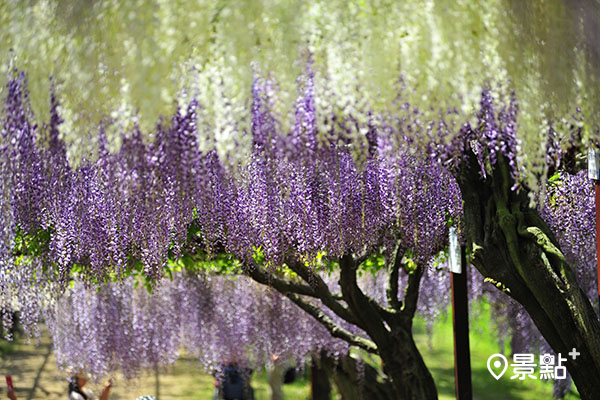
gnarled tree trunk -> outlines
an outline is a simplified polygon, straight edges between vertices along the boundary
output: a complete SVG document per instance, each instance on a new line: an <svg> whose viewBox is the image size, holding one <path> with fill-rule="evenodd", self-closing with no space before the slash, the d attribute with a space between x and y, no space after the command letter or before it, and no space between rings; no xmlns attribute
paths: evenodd
<svg viewBox="0 0 600 400"><path fill-rule="evenodd" d="M508 294L523 305L552 348L567 358L566 365L583 399L597 399L600 392L600 324L588 298L576 282L575 273L565 259L553 234L534 208L530 208L527 190L512 191L511 187L514 183L509 173L507 160L501 156L494 167L493 174L485 179L481 179L476 158L472 153L467 162L463 163L457 177L462 193L464 204L464 219L467 247L473 256L471 261L484 276L489 277L508 288ZM575 360L567 355L574 347L580 354Z"/></svg>
<svg viewBox="0 0 600 400"><path fill-rule="evenodd" d="M397 303L397 293L387 294L395 301L390 300L392 309L385 309L364 294L357 285L356 276L357 264L352 257L347 255L340 260L340 284L344 298L358 319L360 325L377 345L378 353L382 360L384 372L390 377L398 399L437 399L437 390L432 376L427 368L421 355L412 337L412 323L417 303L419 287L423 272L423 266L419 267L410 275L403 305L398 304L395 308L393 303ZM397 269L390 279L397 280Z"/></svg>
<svg viewBox="0 0 600 400"><path fill-rule="evenodd" d="M380 346L380 356L382 359L383 370L388 376L392 377L392 383L397 394L397 399L438 399L437 391L434 380L414 342L411 330L403 328L392 329L391 337L388 344Z"/></svg>
<svg viewBox="0 0 600 400"><path fill-rule="evenodd" d="M311 393L312 395L311 400L331 400L331 386L329 378L329 371L321 367L320 363L313 357L312 362L310 367L311 383Z"/></svg>
<svg viewBox="0 0 600 400"><path fill-rule="evenodd" d="M390 400L396 398L394 389L388 377L373 367L366 363L359 365L359 362L350 355L346 355L336 360L323 352L319 357L318 362L320 366L333 380L343 400Z"/></svg>

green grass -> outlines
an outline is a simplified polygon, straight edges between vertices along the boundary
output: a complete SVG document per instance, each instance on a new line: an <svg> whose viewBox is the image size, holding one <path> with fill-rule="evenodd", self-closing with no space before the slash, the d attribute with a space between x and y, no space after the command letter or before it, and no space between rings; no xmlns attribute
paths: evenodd
<svg viewBox="0 0 600 400"><path fill-rule="evenodd" d="M305 375L297 375L297 379L292 383L283 385L284 398L292 400L306 400L310 399L310 382ZM261 371L253 374L251 383L253 388L254 388L256 400L270 400L270 391L266 373L265 371Z"/></svg>
<svg viewBox="0 0 600 400"><path fill-rule="evenodd" d="M13 341L8 341L3 338L1 339L0 340L0 358L8 356L14 352L14 346Z"/></svg>
<svg viewBox="0 0 600 400"><path fill-rule="evenodd" d="M490 328L490 317L488 304L481 304L482 311L472 326L470 333L470 343L473 393L474 399L489 400L495 400L518 399L529 400L552 399L552 383L538 380L527 379L523 381L510 379L511 368L498 380L492 377L487 369L487 358L499 351L496 335ZM425 332L425 323L419 319L415 320L414 333L415 340L436 383L440 399L454 399L453 333L451 313L446 319L435 324L432 337L428 337ZM565 398L570 400L579 399L578 394L571 393ZM505 354L510 362L509 354ZM430 340L432 347L427 344ZM536 367L536 376L539 371Z"/></svg>

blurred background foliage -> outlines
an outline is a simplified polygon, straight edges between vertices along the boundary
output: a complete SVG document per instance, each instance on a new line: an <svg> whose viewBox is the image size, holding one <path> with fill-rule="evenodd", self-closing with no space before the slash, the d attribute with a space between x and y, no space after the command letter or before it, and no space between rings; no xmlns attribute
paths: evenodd
<svg viewBox="0 0 600 400"><path fill-rule="evenodd" d="M206 145L223 142L223 152L230 152L244 142L240 132L248 131L253 73L269 77L276 83L273 107L284 128L293 120L293 105L297 92L297 78L305 69L309 53L314 61L317 108L324 114L343 113L364 121L372 110L394 111L405 100L435 113L442 107L457 107L461 122L478 102L482 86L488 83L516 90L521 109L519 136L526 166L535 169L544 153L549 120L558 131L572 129L572 115L578 106L582 111L577 123L584 127L584 143L597 131L600 70L600 3L596 0L549 0L530 2L515 0L426 0L404 1L384 0L328 1L274 0L127 0L0 0L0 55L4 82L12 65L27 72L33 109L40 120L48 120L50 75L54 77L62 104L61 111L66 121L60 131L70 145L70 158L86 157L94 128L106 116L119 131L135 122L148 132L162 115L169 115L177 104L188 102L193 95L201 102L200 123L207 136ZM393 103L403 85L402 101ZM116 135L112 145L119 146Z"/></svg>

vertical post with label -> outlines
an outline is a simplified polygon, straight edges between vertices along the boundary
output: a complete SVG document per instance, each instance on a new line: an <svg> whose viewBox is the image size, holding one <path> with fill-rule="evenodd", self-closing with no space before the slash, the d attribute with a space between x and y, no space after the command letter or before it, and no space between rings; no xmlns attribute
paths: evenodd
<svg viewBox="0 0 600 400"><path fill-rule="evenodd" d="M456 398L459 400L472 400L472 390L470 356L468 311L467 284L466 268L464 268L465 261L465 247L460 245L455 227L451 227L449 237L449 261L451 273L451 288L454 343L455 387Z"/></svg>
<svg viewBox="0 0 600 400"><path fill-rule="evenodd" d="M598 150L594 148L590 148L588 152L588 176L593 182L595 194L595 212L596 234L597 269L598 283L598 295L600 299L600 154Z"/></svg>

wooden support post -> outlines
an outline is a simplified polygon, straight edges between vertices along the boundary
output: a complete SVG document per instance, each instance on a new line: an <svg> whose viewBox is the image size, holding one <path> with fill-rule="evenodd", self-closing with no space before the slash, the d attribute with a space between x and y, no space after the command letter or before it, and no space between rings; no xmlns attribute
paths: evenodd
<svg viewBox="0 0 600 400"><path fill-rule="evenodd" d="M451 287L454 345L455 387L455 392L457 400L472 400L472 388L470 354L468 309L466 261L465 247L459 244L455 228L451 228L450 233L450 252Z"/></svg>

